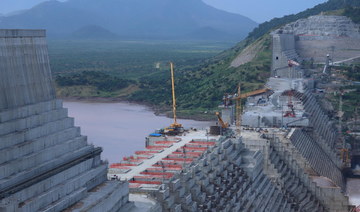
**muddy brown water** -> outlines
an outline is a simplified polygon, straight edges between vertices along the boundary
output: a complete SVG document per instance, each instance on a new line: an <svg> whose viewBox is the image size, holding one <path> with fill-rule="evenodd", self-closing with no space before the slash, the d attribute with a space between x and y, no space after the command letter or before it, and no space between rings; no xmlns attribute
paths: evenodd
<svg viewBox="0 0 360 212"><path fill-rule="evenodd" d="M172 119L162 116L156 116L148 107L141 105L129 103L104 103L84 102L64 101L64 107L68 109L70 117L75 117L75 126L80 126L82 135L88 136L88 143L103 147L102 159L106 159L111 163L120 162L124 156L128 156L133 155L135 151L142 150L145 148L145 137L156 130L170 125L173 121ZM178 122L182 124L186 128L195 127L193 128L203 129L215 123L209 122L179 119Z"/></svg>

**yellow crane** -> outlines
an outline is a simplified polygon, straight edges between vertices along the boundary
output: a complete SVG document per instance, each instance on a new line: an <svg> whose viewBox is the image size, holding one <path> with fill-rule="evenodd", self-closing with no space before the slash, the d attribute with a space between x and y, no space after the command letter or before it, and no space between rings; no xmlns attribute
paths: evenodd
<svg viewBox="0 0 360 212"><path fill-rule="evenodd" d="M219 112L216 112L215 115L217 116L218 120L222 127L223 128L225 129L229 127L229 124L223 121L221 117Z"/></svg>
<svg viewBox="0 0 360 212"><path fill-rule="evenodd" d="M165 133L168 134L176 135L176 134L184 132L184 129L180 123L177 123L176 108L176 104L175 87L174 70L174 65L171 61L170 63L171 78L172 88L172 93L173 107L172 105L173 113L173 117L174 121L170 126L170 127L165 128Z"/></svg>
<svg viewBox="0 0 360 212"><path fill-rule="evenodd" d="M174 66L172 62L170 62L171 75L172 89L173 108L173 113L174 123L169 126L174 127L182 127L182 125L178 123L177 124L176 108L176 103L175 88L175 84L174 80L175 82L174 75Z"/></svg>
<svg viewBox="0 0 360 212"><path fill-rule="evenodd" d="M271 90L267 88L261 89L260 89L253 91L241 94L241 86L239 82L237 96L236 96L231 99L236 101L236 130L238 134L240 134L241 120L241 99L243 99L252 96L268 92Z"/></svg>
<svg viewBox="0 0 360 212"><path fill-rule="evenodd" d="M255 91L248 92L243 94L239 93L241 91L240 89L240 85L239 83L238 90L238 94L237 96L232 98L233 100L242 99L252 96L268 92L269 91L271 90L267 88L255 90Z"/></svg>

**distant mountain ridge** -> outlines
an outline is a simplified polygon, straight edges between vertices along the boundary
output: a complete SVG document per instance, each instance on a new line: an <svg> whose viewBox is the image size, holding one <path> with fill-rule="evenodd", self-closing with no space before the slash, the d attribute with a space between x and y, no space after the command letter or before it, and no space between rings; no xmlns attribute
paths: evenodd
<svg viewBox="0 0 360 212"><path fill-rule="evenodd" d="M243 39L258 24L250 19L240 15L234 14L219 10L207 5L200 0L100 0L70 0L66 2L59 2L55 0L51 0L40 4L19 14L7 17L0 17L0 28L46 28L50 37L68 37L86 26L98 26L92 28L97 29L101 28L109 32L117 35L121 38L133 39L209 39L222 40L226 39L237 40Z"/></svg>

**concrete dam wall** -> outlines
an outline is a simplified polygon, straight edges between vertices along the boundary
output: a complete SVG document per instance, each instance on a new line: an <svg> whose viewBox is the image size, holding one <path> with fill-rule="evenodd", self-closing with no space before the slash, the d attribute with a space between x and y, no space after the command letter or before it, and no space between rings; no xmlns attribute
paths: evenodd
<svg viewBox="0 0 360 212"><path fill-rule="evenodd" d="M295 35L295 43L298 54L305 60L312 60L318 63L325 63L326 55L329 54L331 59L335 62L344 60L351 58L360 56L360 25L352 22L350 18L343 16L339 16L317 15L288 24L278 30L278 32L285 34L291 34Z"/></svg>
<svg viewBox="0 0 360 212"><path fill-rule="evenodd" d="M107 163L99 159L102 149L88 144L86 137L80 134L80 128L74 126L74 119L68 117L67 110L62 107L62 102L55 97L55 92L51 76L47 46L45 36L45 30L0 30L0 182L0 211L30 212L35 211L61 211L67 209L71 211L101 211L117 211L128 203L128 183L116 181L107 181ZM111 198L107 197L113 194Z"/></svg>
<svg viewBox="0 0 360 212"><path fill-rule="evenodd" d="M284 194L294 201L294 204L303 208L295 208L295 211L349 211L352 207L349 203L349 197L346 191L346 180L343 174L344 164L339 151L344 140L334 121L329 118L328 114L321 106L319 98L314 91L315 85L312 78L304 78L312 73L302 68L301 64L299 66L289 65L289 59L299 62L303 61L303 53L298 54L299 50L298 45L300 41L309 42L300 37L318 33L314 38L331 40L333 34L340 33L341 29L345 27L346 37L335 38L341 43L345 39L357 39L358 30L352 29L353 23L340 21L345 19L325 16L306 19L299 23L292 23L271 33L272 37L272 49L273 53L272 64L272 75L265 86L273 91L269 95L249 97L245 106L242 122L243 126L241 134L246 147L252 150L259 150L263 152L264 158L264 171ZM311 53L312 49L310 43L306 51ZM340 22L329 24L334 19ZM318 19L322 24L316 23ZM295 31L300 28L303 31ZM335 25L335 29L331 28ZM329 47L329 43L325 45Z"/></svg>
<svg viewBox="0 0 360 212"><path fill-rule="evenodd" d="M47 101L55 98L55 91L52 84L47 47L46 40L44 39L45 31L11 30L0 30L0 62L1 70L0 75L1 85L0 106L1 110Z"/></svg>
<svg viewBox="0 0 360 212"><path fill-rule="evenodd" d="M165 211L264 211L297 211L300 207L303 211L306 208L316 211L324 211L323 206L314 201L304 206L300 206L289 196L282 190L278 189L268 176L263 173L263 156L260 151L252 152L245 148L241 141L233 139L225 139L210 152L202 157L191 167L185 170L175 179L170 181L165 189L156 193L156 199L161 203L162 207Z"/></svg>
<svg viewBox="0 0 360 212"><path fill-rule="evenodd" d="M272 36L273 49L272 60L272 66L271 75L272 77L291 78L303 78L303 70L302 70L295 66L289 66L289 61L291 60L299 62L301 60L295 49L295 38L293 34L277 34L273 33Z"/></svg>

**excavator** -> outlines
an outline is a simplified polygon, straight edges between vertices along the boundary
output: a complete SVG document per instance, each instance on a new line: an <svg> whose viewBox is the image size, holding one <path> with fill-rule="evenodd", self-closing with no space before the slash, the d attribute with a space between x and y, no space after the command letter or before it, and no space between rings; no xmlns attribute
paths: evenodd
<svg viewBox="0 0 360 212"><path fill-rule="evenodd" d="M176 100L175 91L174 72L174 66L172 62L170 62L171 79L172 85L172 92L173 108L173 117L174 121L170 126L163 129L163 134L170 135L176 135L180 134L184 132L184 128L183 128L182 124L181 124L177 122L176 109Z"/></svg>
<svg viewBox="0 0 360 212"><path fill-rule="evenodd" d="M218 120L221 125L221 126L223 129L227 129L229 126L229 124L228 123L223 121L221 117L219 112L216 112L215 115L217 116Z"/></svg>

